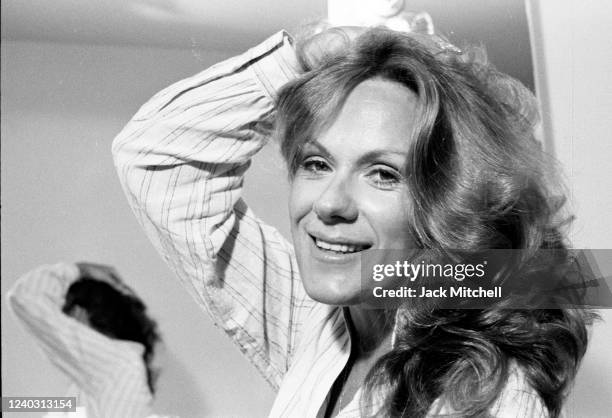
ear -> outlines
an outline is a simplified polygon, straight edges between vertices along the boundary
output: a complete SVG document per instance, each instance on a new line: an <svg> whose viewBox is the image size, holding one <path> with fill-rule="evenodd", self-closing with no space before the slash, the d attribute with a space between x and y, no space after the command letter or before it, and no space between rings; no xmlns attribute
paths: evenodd
<svg viewBox="0 0 612 418"><path fill-rule="evenodd" d="M69 314L70 316L79 322L85 325L89 326L90 324L89 315L87 311L87 310L80 306L76 305L71 309L71 310Z"/></svg>

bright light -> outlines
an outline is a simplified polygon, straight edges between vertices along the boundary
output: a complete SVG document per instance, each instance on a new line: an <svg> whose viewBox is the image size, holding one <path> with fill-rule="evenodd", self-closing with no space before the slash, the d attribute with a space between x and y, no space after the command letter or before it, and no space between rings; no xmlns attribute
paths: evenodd
<svg viewBox="0 0 612 418"><path fill-rule="evenodd" d="M385 26L397 31L416 32L433 34L434 30L432 19L428 13L424 12L417 13L405 10L405 0L328 0L328 21L333 26Z"/></svg>

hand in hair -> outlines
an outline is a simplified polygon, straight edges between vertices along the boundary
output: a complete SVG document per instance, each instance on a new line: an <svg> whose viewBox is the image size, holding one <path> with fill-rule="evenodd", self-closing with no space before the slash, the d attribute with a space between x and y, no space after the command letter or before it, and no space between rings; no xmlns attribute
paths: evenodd
<svg viewBox="0 0 612 418"><path fill-rule="evenodd" d="M76 264L79 270L80 279L87 278L104 282L112 286L121 293L128 295L134 295L134 291L123 282L114 267L106 265L87 262L78 262Z"/></svg>
<svg viewBox="0 0 612 418"><path fill-rule="evenodd" d="M354 40L369 28L354 26L343 26L341 27L332 27L298 40L297 44L298 58L302 67L306 72L318 67L322 63L345 51L353 40Z"/></svg>

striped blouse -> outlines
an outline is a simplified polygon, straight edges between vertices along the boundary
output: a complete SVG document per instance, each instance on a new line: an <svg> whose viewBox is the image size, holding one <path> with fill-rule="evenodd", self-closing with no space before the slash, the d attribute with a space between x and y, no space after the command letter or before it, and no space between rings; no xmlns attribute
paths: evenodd
<svg viewBox="0 0 612 418"><path fill-rule="evenodd" d="M78 388L79 394L77 401L79 407L83 406L88 418L146 417L151 414L150 406L153 399L147 384L146 371L142 357L144 346L135 342L111 339L63 313L62 309L69 286L80 277L77 265L61 263L54 265L40 267L22 276L11 289L8 295L9 304L18 318L39 344L50 361L66 374ZM84 416L83 408L78 408L78 413L74 416Z"/></svg>
<svg viewBox="0 0 612 418"><path fill-rule="evenodd" d="M161 91L142 107L113 142L113 152L119 177L134 213L157 249L179 279L200 305L237 345L277 393L270 417L319 417L324 415L331 387L348 361L351 343L342 309L315 302L306 295L302 285L292 245L273 228L260 221L241 198L243 178L252 157L269 140L276 93L281 86L297 75L298 64L288 34L279 32L242 55L227 60ZM504 391L498 416L537 417L545 415L539 398L523 384L516 383ZM359 392L339 414L341 418L359 417Z"/></svg>

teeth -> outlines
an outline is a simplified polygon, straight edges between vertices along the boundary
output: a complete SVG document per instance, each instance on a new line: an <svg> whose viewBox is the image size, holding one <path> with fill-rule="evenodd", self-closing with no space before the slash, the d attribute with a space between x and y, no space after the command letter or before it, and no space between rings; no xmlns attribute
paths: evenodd
<svg viewBox="0 0 612 418"><path fill-rule="evenodd" d="M356 252L362 248L359 246L353 245L335 244L326 242L316 238L315 241L316 246L322 249L338 252L345 253L349 253Z"/></svg>

